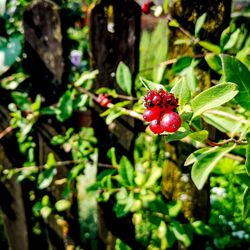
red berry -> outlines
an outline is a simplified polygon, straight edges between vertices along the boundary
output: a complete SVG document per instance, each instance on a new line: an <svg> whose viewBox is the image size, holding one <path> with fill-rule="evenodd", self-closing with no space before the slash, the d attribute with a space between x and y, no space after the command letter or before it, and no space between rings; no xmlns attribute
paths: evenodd
<svg viewBox="0 0 250 250"><path fill-rule="evenodd" d="M150 9L153 4L153 2L151 1L147 1L149 2L144 2L142 5L141 9L144 14L149 14L150 13Z"/></svg>
<svg viewBox="0 0 250 250"><path fill-rule="evenodd" d="M145 111L143 114L143 118L144 118L146 122L152 122L150 121L155 120L159 118L161 113L161 109L158 107L152 107L154 108L150 108L146 110Z"/></svg>
<svg viewBox="0 0 250 250"><path fill-rule="evenodd" d="M159 120L153 120L152 122L151 120L149 127L152 132L156 134L161 134L163 131L164 133L164 131L160 125L158 121Z"/></svg>
<svg viewBox="0 0 250 250"><path fill-rule="evenodd" d="M181 125L181 120L179 114L175 112L171 111L170 111L163 114L160 119L160 125L163 130L167 132L176 132L179 128Z"/></svg>
<svg viewBox="0 0 250 250"><path fill-rule="evenodd" d="M160 105L162 101L162 97L161 99L160 94L159 96L158 94L154 96L152 100L153 104L156 105Z"/></svg>

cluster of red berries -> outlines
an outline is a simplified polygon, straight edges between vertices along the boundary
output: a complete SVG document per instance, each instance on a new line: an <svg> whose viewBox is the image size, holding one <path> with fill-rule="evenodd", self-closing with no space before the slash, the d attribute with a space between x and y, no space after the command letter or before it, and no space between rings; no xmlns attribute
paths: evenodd
<svg viewBox="0 0 250 250"><path fill-rule="evenodd" d="M107 107L109 103L110 104L111 102L109 98L108 99L108 94L99 94L96 100L99 105L103 107Z"/></svg>
<svg viewBox="0 0 250 250"><path fill-rule="evenodd" d="M151 7L155 4L151 1L147 1L143 3L141 7L142 12L145 14L149 14L150 12Z"/></svg>
<svg viewBox="0 0 250 250"><path fill-rule="evenodd" d="M178 100L174 96L173 94L166 91L162 89L157 91L153 90L148 91L144 98L144 106L147 108L144 113L143 116L146 122L150 122L149 128L152 132L156 134L160 134L164 132L176 132L181 125L181 119L177 111L178 104Z"/></svg>

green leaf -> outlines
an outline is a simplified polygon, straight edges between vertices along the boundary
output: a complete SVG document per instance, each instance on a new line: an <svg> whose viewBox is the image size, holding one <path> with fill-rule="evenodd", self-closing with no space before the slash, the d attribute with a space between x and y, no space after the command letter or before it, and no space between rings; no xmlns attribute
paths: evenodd
<svg viewBox="0 0 250 250"><path fill-rule="evenodd" d="M190 134L189 133L189 137L193 140L201 142L205 142L203 141L206 140L208 137L208 131L206 130L202 130L200 131L194 132Z"/></svg>
<svg viewBox="0 0 250 250"><path fill-rule="evenodd" d="M246 66L237 59L233 57L226 55L221 55L222 64L223 72L225 79L225 81L229 81L237 84L238 85L239 93L235 98L236 101L244 108L248 110L250 110L250 86L249 82L250 76L250 72Z"/></svg>
<svg viewBox="0 0 250 250"><path fill-rule="evenodd" d="M186 247L190 246L191 242L191 240L186 231L185 230L185 229L181 223L177 221L173 221L171 222L172 230L174 234L177 239L178 240L182 242L183 242L183 243Z"/></svg>
<svg viewBox="0 0 250 250"><path fill-rule="evenodd" d="M207 13L205 13L200 16L199 17L196 22L195 27L195 35L196 37L199 33L206 19L207 15Z"/></svg>
<svg viewBox="0 0 250 250"><path fill-rule="evenodd" d="M127 186L133 186L134 184L134 169L130 162L127 158L128 157L122 156L119 166L118 171L119 174L122 178L123 183Z"/></svg>
<svg viewBox="0 0 250 250"><path fill-rule="evenodd" d="M162 85L157 83L155 83L144 78L141 77L139 78L141 82L147 90L151 90L154 89L158 90L160 89L164 89L166 88Z"/></svg>
<svg viewBox="0 0 250 250"><path fill-rule="evenodd" d="M38 185L38 189L44 189L48 187L52 182L54 177L57 174L57 170L54 168L51 168L47 169L41 172L38 176L37 185Z"/></svg>
<svg viewBox="0 0 250 250"><path fill-rule="evenodd" d="M157 180L161 177L162 173L162 168L161 168L154 166L153 166L150 172L150 174L145 184L144 185L145 188L148 188L154 186Z"/></svg>
<svg viewBox="0 0 250 250"><path fill-rule="evenodd" d="M83 73L82 74L80 77L74 84L75 87L79 87L81 86L87 81L95 79L95 78L99 72L97 71L99 70L95 70L93 71L86 71Z"/></svg>
<svg viewBox="0 0 250 250"><path fill-rule="evenodd" d="M45 206L41 208L40 213L43 218L43 219L47 219L51 213L52 211L52 209L50 207L46 206Z"/></svg>
<svg viewBox="0 0 250 250"><path fill-rule="evenodd" d="M197 189L201 190L206 182L209 175L213 170L216 165L223 156L228 153L235 148L235 145L234 145L230 147L219 147L215 149L217 150L209 151L205 152L194 164L192 167L191 173L191 177L193 181L197 188Z"/></svg>
<svg viewBox="0 0 250 250"><path fill-rule="evenodd" d="M21 109L22 111L26 111L31 110L31 103L29 99L27 94L25 93L18 92L14 91L15 92L11 92L11 95L14 100L14 101L20 110Z"/></svg>
<svg viewBox="0 0 250 250"><path fill-rule="evenodd" d="M180 110L182 110L186 104L190 101L191 97L191 91L190 91L186 77L182 77L179 81L177 81L171 90L171 94L172 93L178 98L178 102L180 107Z"/></svg>
<svg viewBox="0 0 250 250"><path fill-rule="evenodd" d="M213 53L209 53L205 55L205 59L210 68L212 69L216 72L220 74L222 74L222 65L221 60L219 56L219 55Z"/></svg>
<svg viewBox="0 0 250 250"><path fill-rule="evenodd" d="M244 192L243 197L243 217L245 220L248 216L249 218L250 212L250 188L247 187Z"/></svg>
<svg viewBox="0 0 250 250"><path fill-rule="evenodd" d="M201 44L201 46L209 51L213 52L218 54L218 53L222 52L221 51L220 47L216 45L206 41L200 41L198 42L200 46Z"/></svg>
<svg viewBox="0 0 250 250"><path fill-rule="evenodd" d="M71 204L72 203L68 200L61 199L63 200L60 200L55 203L55 207L58 212L64 211L70 208Z"/></svg>
<svg viewBox="0 0 250 250"><path fill-rule="evenodd" d="M226 50L231 49L236 43L239 38L240 30L240 28L239 28L234 32L232 33L229 39L225 45L223 49Z"/></svg>
<svg viewBox="0 0 250 250"><path fill-rule="evenodd" d="M164 13L168 13L168 8L169 0L164 0L163 8L164 12Z"/></svg>
<svg viewBox="0 0 250 250"><path fill-rule="evenodd" d="M56 161L53 153L51 151L48 155L47 161L46 164L45 163L47 169L51 168L55 165Z"/></svg>
<svg viewBox="0 0 250 250"><path fill-rule="evenodd" d="M22 48L21 43L21 37L19 36L14 36L10 38L8 39L10 40L1 41L0 46L0 75L7 71L9 68L9 67L13 65L18 57L21 53Z"/></svg>
<svg viewBox="0 0 250 250"><path fill-rule="evenodd" d="M249 176L250 176L250 132L246 134L246 138L248 143L246 147L246 169Z"/></svg>
<svg viewBox="0 0 250 250"><path fill-rule="evenodd" d="M113 109L107 116L105 120L106 124L109 125L116 119L122 115L123 115L123 111L117 110L118 109Z"/></svg>
<svg viewBox="0 0 250 250"><path fill-rule="evenodd" d="M132 78L129 67L124 63L122 62L120 62L117 68L116 75L116 79L117 83L119 86L126 94L131 95L132 89Z"/></svg>
<svg viewBox="0 0 250 250"><path fill-rule="evenodd" d="M180 25L176 19L174 19L170 21L169 24L170 27L174 27L178 28Z"/></svg>
<svg viewBox="0 0 250 250"><path fill-rule="evenodd" d="M59 145L63 144L66 140L65 136L61 135L58 135L54 136L51 140L51 144L54 145Z"/></svg>
<svg viewBox="0 0 250 250"><path fill-rule="evenodd" d="M204 111L220 106L225 103L232 99L233 97L237 95L238 91L237 89L236 91L237 85L233 83L221 83L206 90L197 95L192 101L191 104L192 109L194 114L192 119L197 116L203 113Z"/></svg>
<svg viewBox="0 0 250 250"><path fill-rule="evenodd" d="M241 117L237 116L233 113L233 110L228 107L218 107L215 109L211 109L204 112L203 111L202 117L207 123L213 126L219 130L226 133L231 133L240 132L244 123L244 122Z"/></svg>
<svg viewBox="0 0 250 250"><path fill-rule="evenodd" d="M180 73L183 70L191 65L193 59L191 58L193 57L187 56L183 56L179 58L178 59L174 64L172 68L173 73L176 74Z"/></svg>
<svg viewBox="0 0 250 250"><path fill-rule="evenodd" d="M59 99L58 108L56 115L57 119L62 122L68 119L71 115L73 111L73 101L71 97L71 93L69 90L65 92L63 96Z"/></svg>
<svg viewBox="0 0 250 250"><path fill-rule="evenodd" d="M187 131L181 132L183 131L178 131L173 134L171 134L164 136L166 142L168 143L174 141L178 141L184 138L189 134L190 134L190 132L186 130Z"/></svg>

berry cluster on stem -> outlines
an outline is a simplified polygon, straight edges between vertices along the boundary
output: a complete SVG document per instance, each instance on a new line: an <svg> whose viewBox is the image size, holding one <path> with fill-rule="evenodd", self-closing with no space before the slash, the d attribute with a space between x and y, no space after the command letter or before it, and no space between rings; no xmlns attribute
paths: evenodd
<svg viewBox="0 0 250 250"><path fill-rule="evenodd" d="M164 132L176 132L181 125L181 119L179 115L177 110L178 104L178 100L173 94L168 92L163 89L157 90L149 90L146 94L144 98L144 105L146 109L143 115L143 117L146 122L150 122L149 127L152 132L156 134L160 134Z"/></svg>

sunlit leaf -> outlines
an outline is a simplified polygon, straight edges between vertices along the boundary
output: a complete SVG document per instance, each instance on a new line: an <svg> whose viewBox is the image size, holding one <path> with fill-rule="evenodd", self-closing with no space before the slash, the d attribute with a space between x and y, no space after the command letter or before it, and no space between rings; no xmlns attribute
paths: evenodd
<svg viewBox="0 0 250 250"><path fill-rule="evenodd" d="M205 111L222 105L230 100L238 94L237 85L233 83L221 83L206 90L197 95L191 102L191 106L194 113L193 118L201 114Z"/></svg>

